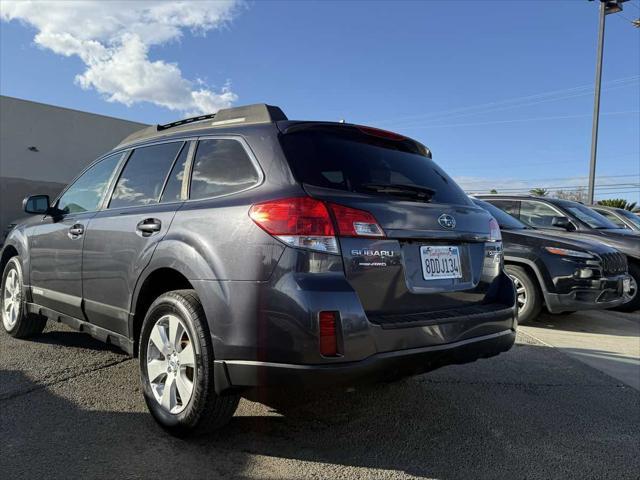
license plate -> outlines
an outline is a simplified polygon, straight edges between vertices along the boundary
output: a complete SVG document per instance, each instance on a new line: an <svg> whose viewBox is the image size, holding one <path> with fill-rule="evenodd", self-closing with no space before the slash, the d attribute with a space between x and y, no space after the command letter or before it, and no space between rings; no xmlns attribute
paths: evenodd
<svg viewBox="0 0 640 480"><path fill-rule="evenodd" d="M462 278L459 249L457 246L422 246L420 249L422 263L423 277L426 280L449 279Z"/></svg>
<svg viewBox="0 0 640 480"><path fill-rule="evenodd" d="M623 281L623 291L625 294L630 292L631 284L630 278L624 278Z"/></svg>

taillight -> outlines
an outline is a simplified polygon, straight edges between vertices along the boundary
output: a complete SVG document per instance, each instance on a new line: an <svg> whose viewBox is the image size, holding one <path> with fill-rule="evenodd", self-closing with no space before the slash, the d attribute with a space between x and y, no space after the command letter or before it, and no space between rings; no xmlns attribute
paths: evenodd
<svg viewBox="0 0 640 480"><path fill-rule="evenodd" d="M341 205L330 203L329 205L334 215L336 222L339 236L356 237L385 237L384 232L377 222L373 215L365 211L348 207Z"/></svg>
<svg viewBox="0 0 640 480"><path fill-rule="evenodd" d="M297 197L263 202L252 206L249 212L250 218L259 226L271 235L292 246L305 248L332 253L339 253L334 227L327 208L323 202L309 197Z"/></svg>
<svg viewBox="0 0 640 480"><path fill-rule="evenodd" d="M337 346L336 321L337 312L323 311L319 313L319 346L320 354L328 357L337 356L338 352Z"/></svg>
<svg viewBox="0 0 640 480"><path fill-rule="evenodd" d="M379 225L373 215L368 212L332 203L326 203L309 197L295 197L264 202L253 205L250 209L249 216L254 222L269 234L294 247L305 248L331 253L339 253L336 235L347 237L384 237L385 233ZM335 223L335 227L328 209L330 207Z"/></svg>
<svg viewBox="0 0 640 480"><path fill-rule="evenodd" d="M501 242L502 238L501 237L501 233L498 222L493 218L492 218L489 223L490 231L489 241L494 242Z"/></svg>

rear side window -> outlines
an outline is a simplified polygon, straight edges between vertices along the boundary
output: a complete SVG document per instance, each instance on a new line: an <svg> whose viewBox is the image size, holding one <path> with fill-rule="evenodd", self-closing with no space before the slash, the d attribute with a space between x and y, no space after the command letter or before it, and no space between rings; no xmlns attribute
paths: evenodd
<svg viewBox="0 0 640 480"><path fill-rule="evenodd" d="M174 142L138 148L133 151L118 180L108 208L150 205L158 202L167 175L177 155L184 142Z"/></svg>
<svg viewBox="0 0 640 480"><path fill-rule="evenodd" d="M556 217L562 217L563 215L548 205L541 202L533 201L522 201L520 209L520 220L529 225L535 227L545 228L553 226L553 219Z"/></svg>
<svg viewBox="0 0 640 480"><path fill-rule="evenodd" d="M397 139L368 134L356 127L346 127L321 126L292 131L281 135L281 143L287 159L296 178L299 182L321 187L365 193L371 193L371 185L405 185L429 189L435 192L431 197L433 203L460 204L470 204L469 199L459 186L437 165L417 148L415 142L399 137Z"/></svg>
<svg viewBox="0 0 640 480"><path fill-rule="evenodd" d="M57 208L61 210L66 214L71 213L77 213L97 210L102 200L110 180L123 154L119 153L106 157L86 170L63 194L60 198L57 204Z"/></svg>
<svg viewBox="0 0 640 480"><path fill-rule="evenodd" d="M494 205L500 209L518 219L520 214L519 209L519 203L518 201L490 199L484 199L489 203Z"/></svg>
<svg viewBox="0 0 640 480"><path fill-rule="evenodd" d="M185 143L182 148L169 176L161 198L161 203L173 202L180 201L182 198L181 194L186 164L188 157L189 147L190 143Z"/></svg>
<svg viewBox="0 0 640 480"><path fill-rule="evenodd" d="M231 139L207 139L199 141L194 160L190 190L190 199L198 199L224 195L244 190L256 184L259 180L259 174L244 148L239 141Z"/></svg>

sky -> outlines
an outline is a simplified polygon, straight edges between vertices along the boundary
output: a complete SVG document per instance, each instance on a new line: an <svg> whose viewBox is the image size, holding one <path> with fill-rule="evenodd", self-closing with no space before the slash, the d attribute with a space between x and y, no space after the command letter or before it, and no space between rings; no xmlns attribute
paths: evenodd
<svg viewBox="0 0 640 480"><path fill-rule="evenodd" d="M414 138L431 148L435 160L469 192L524 192L531 187L574 189L587 184L590 149L599 3L585 0L409 1L205 1L47 2L38 4L0 0L0 94L147 123L161 123L230 106L264 102L280 106L290 119L339 120L385 128ZM607 16L596 187L596 198L622 198L640 202L640 30L630 23L640 16L640 0L629 0L621 13Z"/></svg>

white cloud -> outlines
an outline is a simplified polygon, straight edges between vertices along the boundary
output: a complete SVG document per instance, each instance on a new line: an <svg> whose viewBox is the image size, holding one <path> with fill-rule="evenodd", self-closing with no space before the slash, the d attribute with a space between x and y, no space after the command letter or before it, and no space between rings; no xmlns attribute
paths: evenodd
<svg viewBox="0 0 640 480"><path fill-rule="evenodd" d="M74 80L83 89L94 89L110 101L131 105L138 102L148 102L176 111L198 113L210 113L229 106L238 99L228 83L216 91L200 79L192 81L184 78L177 64L149 58L149 48L180 39L185 30L202 35L211 30L224 27L237 12L241 0L124 1L89 0L85 1L28 1L0 0L0 19L4 21L18 20L30 25L38 31L34 39L36 44L63 56L77 56L86 64L86 70Z"/></svg>

